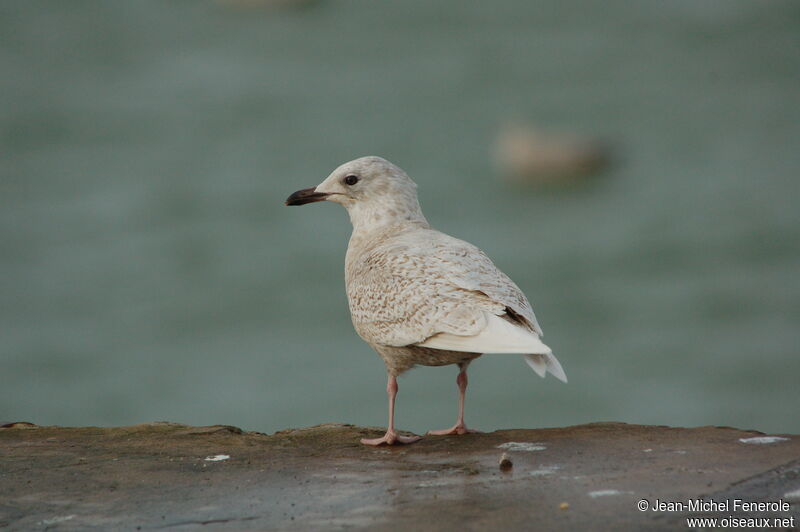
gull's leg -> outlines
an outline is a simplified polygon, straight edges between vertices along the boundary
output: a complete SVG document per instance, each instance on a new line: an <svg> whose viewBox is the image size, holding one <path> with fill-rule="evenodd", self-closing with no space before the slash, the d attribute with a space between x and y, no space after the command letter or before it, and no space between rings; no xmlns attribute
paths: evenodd
<svg viewBox="0 0 800 532"><path fill-rule="evenodd" d="M460 371L457 377L456 381L459 391L459 412L457 422L453 427L449 429L430 431L426 434L431 435L449 435L456 434L477 433L481 431L467 428L464 422L464 412L465 394L468 382L467 371L468 362L459 364Z"/></svg>
<svg viewBox="0 0 800 532"><path fill-rule="evenodd" d="M397 434L394 427L394 413L395 399L398 389L397 381L395 376L389 374L387 385L387 393L389 400L389 422L386 434L383 437L374 439L360 439L362 444L375 446L383 444L391 445L399 443L402 444L414 443L422 438L418 436L402 436Z"/></svg>

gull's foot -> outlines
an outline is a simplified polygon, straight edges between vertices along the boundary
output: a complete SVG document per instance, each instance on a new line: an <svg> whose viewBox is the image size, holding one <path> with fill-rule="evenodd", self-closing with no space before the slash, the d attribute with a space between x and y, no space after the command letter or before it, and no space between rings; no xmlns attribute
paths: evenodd
<svg viewBox="0 0 800 532"><path fill-rule="evenodd" d="M413 443L421 439L421 436L402 436L393 431L388 431L382 438L368 439L364 438L359 441L365 445L377 446L382 445L408 444Z"/></svg>
<svg viewBox="0 0 800 532"><path fill-rule="evenodd" d="M456 425L449 429L428 431L425 435L461 435L471 433L481 433L481 431L467 428L465 425L461 424L462 425Z"/></svg>

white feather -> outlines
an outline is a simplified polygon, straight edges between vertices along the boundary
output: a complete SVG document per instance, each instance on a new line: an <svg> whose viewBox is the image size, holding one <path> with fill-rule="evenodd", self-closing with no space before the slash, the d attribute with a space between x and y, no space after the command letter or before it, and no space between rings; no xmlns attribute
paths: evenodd
<svg viewBox="0 0 800 532"><path fill-rule="evenodd" d="M537 334L488 312L484 312L486 320L486 325L478 334L470 336L464 336L441 332L415 345L439 349L465 352L484 353L546 354L552 352L550 348L543 343Z"/></svg>
<svg viewBox="0 0 800 532"><path fill-rule="evenodd" d="M547 367L546 362L546 358L542 355L525 355L525 360L529 367L538 375L543 378L546 376Z"/></svg>
<svg viewBox="0 0 800 532"><path fill-rule="evenodd" d="M431 348L463 352L524 354L526 362L540 377L544 377L548 371L554 376L563 382L567 383L567 378L560 364L548 346L543 343L537 334L491 313L485 312L486 325L477 335L467 336L462 336L449 333L439 333L416 345Z"/></svg>
<svg viewBox="0 0 800 532"><path fill-rule="evenodd" d="M548 371L555 377L565 383L568 382L566 375L556 357L552 353L544 355L540 354L529 354L525 355L526 363L543 379Z"/></svg>

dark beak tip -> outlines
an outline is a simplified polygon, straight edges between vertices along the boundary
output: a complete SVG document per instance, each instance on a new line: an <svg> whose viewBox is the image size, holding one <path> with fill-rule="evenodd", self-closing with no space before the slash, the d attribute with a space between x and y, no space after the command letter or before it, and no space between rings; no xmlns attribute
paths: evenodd
<svg viewBox="0 0 800 532"><path fill-rule="evenodd" d="M306 204L325 200L329 194L326 193L316 192L315 187L299 190L290 195L285 201L285 206L297 206Z"/></svg>

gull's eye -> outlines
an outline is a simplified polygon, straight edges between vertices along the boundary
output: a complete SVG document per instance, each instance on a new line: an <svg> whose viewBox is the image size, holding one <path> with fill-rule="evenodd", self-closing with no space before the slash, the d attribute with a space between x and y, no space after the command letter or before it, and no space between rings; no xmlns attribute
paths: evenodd
<svg viewBox="0 0 800 532"><path fill-rule="evenodd" d="M344 183L349 186L355 185L359 180L358 176L354 175L347 175L344 179Z"/></svg>

